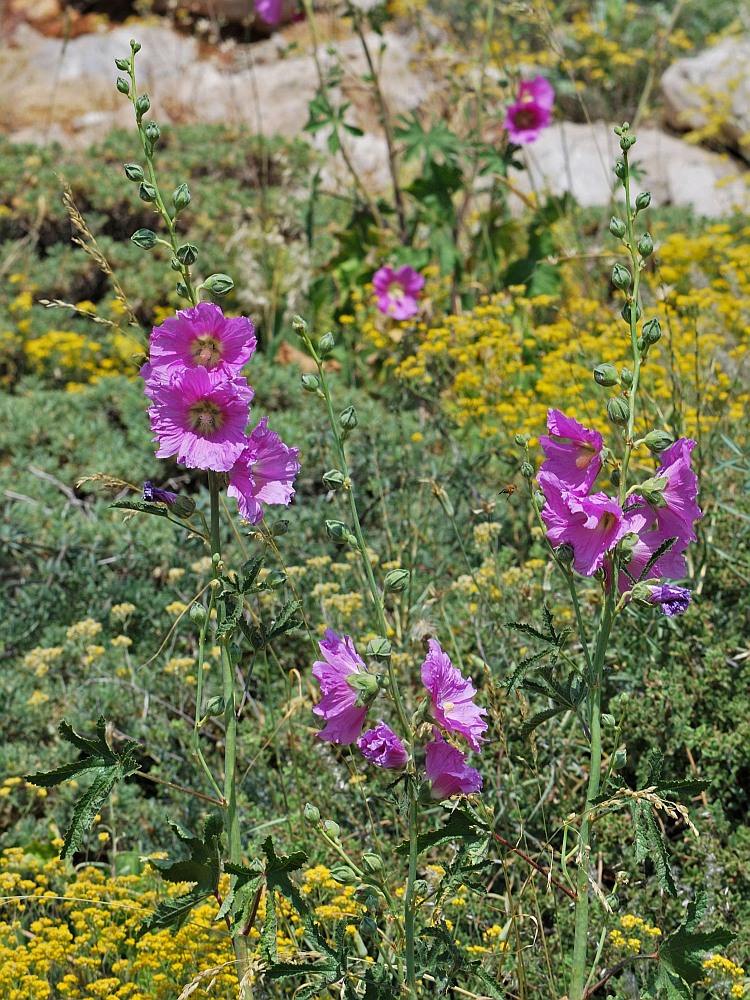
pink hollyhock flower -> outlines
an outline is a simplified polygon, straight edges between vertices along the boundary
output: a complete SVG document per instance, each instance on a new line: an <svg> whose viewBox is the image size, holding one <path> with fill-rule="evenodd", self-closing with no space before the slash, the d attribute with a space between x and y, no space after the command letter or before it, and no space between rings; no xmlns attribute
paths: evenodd
<svg viewBox="0 0 750 1000"><path fill-rule="evenodd" d="M547 526L547 536L553 547L566 543L571 546L574 552L573 567L581 575L590 576L602 566L606 554L622 539L629 529L620 506L616 501L602 492L588 496L581 496L571 491L558 479L550 474L540 473L537 478L547 500L540 515Z"/></svg>
<svg viewBox="0 0 750 1000"><path fill-rule="evenodd" d="M208 302L201 302L191 309L178 311L174 317L169 317L159 326L153 328L150 340L150 359L138 372L145 380L156 379L164 381L177 371L202 367L229 377L237 375L256 349L257 342L252 322L245 317L226 318L219 306Z"/></svg>
<svg viewBox="0 0 750 1000"><path fill-rule="evenodd" d="M179 371L166 382L149 381L144 391L153 401L148 410L154 439L160 443L155 457L164 458L176 455L178 462L189 467L219 471L229 471L238 459L246 445L245 429L249 412L249 405L254 393L244 378L222 379L210 375L204 367Z"/></svg>
<svg viewBox="0 0 750 1000"><path fill-rule="evenodd" d="M481 751L482 734L487 728L487 723L482 717L487 711L475 705L473 701L476 692L471 679L464 678L459 669L453 666L447 654L443 652L439 643L430 638L428 655L422 665L421 672L422 682L430 693L432 701L432 713L436 721L449 731L463 734L474 751Z"/></svg>
<svg viewBox="0 0 750 1000"><path fill-rule="evenodd" d="M432 782L431 795L438 800L446 799L456 795L467 795L482 790L482 778L478 771L466 763L465 755L442 739L438 731L434 729L434 740L426 745L426 754L425 769L427 779Z"/></svg>
<svg viewBox="0 0 750 1000"><path fill-rule="evenodd" d="M545 460L539 471L556 476L571 492L585 494L589 492L602 466L602 457L603 437L599 432L587 429L574 419L566 416L557 409L549 409L547 420L547 426L550 436L540 436L539 440L545 455Z"/></svg>
<svg viewBox="0 0 750 1000"><path fill-rule="evenodd" d="M373 277L373 285L378 297L377 306L381 312L397 320L405 320L416 314L418 310L418 294L424 285L425 281L424 277L407 264L395 271L391 266L385 266L376 271Z"/></svg>
<svg viewBox="0 0 750 1000"><path fill-rule="evenodd" d="M669 617L685 613L691 601L691 591L685 588L667 583L660 586L653 586L649 587L650 594L648 598L649 603L660 606L662 613Z"/></svg>
<svg viewBox="0 0 750 1000"><path fill-rule="evenodd" d="M324 729L317 733L318 738L338 744L351 744L361 733L367 713L367 704L359 704L361 697L369 688L374 695L377 689L377 679L368 673L366 666L355 650L351 637L346 635L340 638L332 629L327 629L323 640L318 645L325 659L314 663L312 672L321 687L321 701L313 708L313 712L324 719L327 723Z"/></svg>
<svg viewBox="0 0 750 1000"><path fill-rule="evenodd" d="M282 0L255 0L255 9L257 14L268 24L275 25L281 21L282 11Z"/></svg>
<svg viewBox="0 0 750 1000"><path fill-rule="evenodd" d="M293 486L294 478L301 468L297 458L299 449L287 447L275 432L268 430L268 418L264 417L245 440L245 447L229 472L228 495L236 498L241 516L255 525L265 516L261 504L277 505L288 505L295 492Z"/></svg>
<svg viewBox="0 0 750 1000"><path fill-rule="evenodd" d="M550 83L542 76L537 76L534 80L521 82L517 101L508 107L504 124L512 143L523 144L534 142L539 136L542 130L549 125L554 98L554 90Z"/></svg>
<svg viewBox="0 0 750 1000"><path fill-rule="evenodd" d="M390 727L389 727L380 720L375 728L367 731L357 740L357 745L364 757L380 767L391 769L402 768L408 762L408 754L403 744Z"/></svg>
<svg viewBox="0 0 750 1000"><path fill-rule="evenodd" d="M676 537L683 548L690 542L695 542L694 522L702 516L702 512L696 501L698 490L698 480L696 474L692 471L690 455L697 442L689 439L681 438L676 441L660 455L661 465L654 475L655 479L664 478L668 481L661 494L667 506L648 508L659 530L664 533L664 537ZM648 506L640 496L635 495L632 499L639 504L640 510Z"/></svg>

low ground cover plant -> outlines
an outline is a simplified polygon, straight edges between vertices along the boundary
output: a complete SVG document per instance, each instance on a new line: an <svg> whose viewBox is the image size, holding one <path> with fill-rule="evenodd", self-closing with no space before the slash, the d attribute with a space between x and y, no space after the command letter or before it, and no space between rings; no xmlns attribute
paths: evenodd
<svg viewBox="0 0 750 1000"><path fill-rule="evenodd" d="M311 305L311 320L291 314L283 335L303 373L273 361L288 302L250 320L220 257L184 226L197 210L185 175L162 182L162 134L136 81L138 42L118 62L118 90L132 102L141 149L126 161L120 187L148 209L127 232L154 304L137 311L89 225L68 198L68 211L112 286L99 303L71 302L76 324L95 314L111 348L124 333L135 344L106 367L97 341L59 340L51 353L37 344L31 274L14 271L6 427L3 456L10 676L1 680L10 710L2 787L3 979L10 996L424 996L456 990L484 996L743 996L746 976L738 959L747 936L745 650L747 561L746 300L743 223L663 234L648 195L631 192L632 129L618 125L620 203L589 271L554 258L566 211L547 206L519 225L507 218L507 271L486 297L467 290L496 256L480 256L471 282L459 249L472 229L434 230L427 188L403 192L419 225L401 246L366 231L354 254L358 269L334 306ZM550 122L552 87L539 76L521 80L504 110L508 157ZM311 299L341 279L346 258L328 242ZM443 175L430 184L460 210L459 181ZM339 314L334 334L317 322ZM225 149L234 171L238 145Z"/></svg>

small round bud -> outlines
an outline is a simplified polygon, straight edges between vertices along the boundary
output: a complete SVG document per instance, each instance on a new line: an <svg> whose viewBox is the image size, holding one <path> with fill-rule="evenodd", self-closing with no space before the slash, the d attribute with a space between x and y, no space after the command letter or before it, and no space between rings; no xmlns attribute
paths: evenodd
<svg viewBox="0 0 750 1000"><path fill-rule="evenodd" d="M614 286L620 290L626 291L630 288L632 281L632 277L629 270L623 265L618 262L613 269L611 279Z"/></svg>
<svg viewBox="0 0 750 1000"><path fill-rule="evenodd" d="M647 258L653 253L654 247L653 240L649 233L644 233L642 237L638 241L636 245L638 251L642 258Z"/></svg>
<svg viewBox="0 0 750 1000"><path fill-rule="evenodd" d="M141 166L137 164L126 163L124 166L124 171L128 180L135 182L139 182L144 180L144 172Z"/></svg>
<svg viewBox="0 0 750 1000"><path fill-rule="evenodd" d="M616 726L616 721L614 716L608 713L604 713L601 717L601 722L603 727L609 729L614 729Z"/></svg>
<svg viewBox="0 0 750 1000"><path fill-rule="evenodd" d="M381 858L377 855L373 853L365 853L362 858L362 869L368 874L381 874L384 870L384 866Z"/></svg>
<svg viewBox="0 0 750 1000"><path fill-rule="evenodd" d="M182 265L178 259L173 256L170 261L170 266L173 271L180 272L182 271Z"/></svg>
<svg viewBox="0 0 750 1000"><path fill-rule="evenodd" d="M186 299L190 299L190 293L187 284L181 281L176 284L176 291L178 295L182 298Z"/></svg>
<svg viewBox="0 0 750 1000"><path fill-rule="evenodd" d="M618 748L612 756L612 765L615 770L621 769L627 763L627 752L625 748Z"/></svg>
<svg viewBox="0 0 750 1000"><path fill-rule="evenodd" d="M274 522L270 529L271 536L275 538L282 536L288 532L290 523L288 519L280 518Z"/></svg>
<svg viewBox="0 0 750 1000"><path fill-rule="evenodd" d="M386 575L384 581L385 592L402 592L407 588L410 578L409 570L398 568L389 571Z"/></svg>
<svg viewBox="0 0 750 1000"><path fill-rule="evenodd" d="M320 820L320 812L317 807L310 803L306 803L304 810L304 817L307 822L311 824L317 824Z"/></svg>
<svg viewBox="0 0 750 1000"><path fill-rule="evenodd" d="M642 441L651 452L657 454L669 447L673 442L673 438L667 433L661 430L656 429L648 433Z"/></svg>
<svg viewBox="0 0 750 1000"><path fill-rule="evenodd" d="M265 581L267 587L272 590L276 590L283 586L287 581L287 574L280 568L276 568L270 571Z"/></svg>
<svg viewBox="0 0 750 1000"><path fill-rule="evenodd" d="M152 121L147 123L145 130L145 135L152 148L154 147L160 138L161 133L159 125L155 122Z"/></svg>
<svg viewBox="0 0 750 1000"><path fill-rule="evenodd" d="M642 325L642 337L646 343L652 345L658 342L661 337L661 328L658 319L653 318Z"/></svg>
<svg viewBox="0 0 750 1000"><path fill-rule="evenodd" d="M610 481L612 486L616 488L620 486L621 480L621 474L619 469L613 469L610 475Z"/></svg>
<svg viewBox="0 0 750 1000"><path fill-rule="evenodd" d="M175 189L172 195L172 202L176 214L183 210L191 202L191 195L187 184L183 182Z"/></svg>
<svg viewBox="0 0 750 1000"><path fill-rule="evenodd" d="M325 520L325 530L330 540L337 544L349 544L350 540L353 536L346 524L337 520Z"/></svg>
<svg viewBox="0 0 750 1000"><path fill-rule="evenodd" d="M311 373L304 373L301 377L301 384L303 389L308 392L317 392L320 387L320 383L318 377Z"/></svg>
<svg viewBox="0 0 750 1000"><path fill-rule="evenodd" d="M631 388L633 381L633 374L627 367L622 367L620 374L620 378L622 385L626 388Z"/></svg>
<svg viewBox="0 0 750 1000"><path fill-rule="evenodd" d="M600 385L606 387L610 387L619 384L620 380L617 371L611 363L603 363L593 368L593 376L595 381Z"/></svg>
<svg viewBox="0 0 750 1000"><path fill-rule="evenodd" d="M523 447L527 445L529 440L529 435L519 434L515 434L514 441L516 445Z"/></svg>
<svg viewBox="0 0 750 1000"><path fill-rule="evenodd" d="M220 297L231 291L234 287L233 279L227 275L222 273L216 273L209 276L202 285L211 294Z"/></svg>
<svg viewBox="0 0 750 1000"><path fill-rule="evenodd" d="M628 424L630 414L628 401L623 396L610 399L607 404L607 415L610 421L617 425L624 426Z"/></svg>
<svg viewBox="0 0 750 1000"><path fill-rule="evenodd" d="M366 648L366 654L369 658L386 660L390 657L392 651L390 642L382 636L378 636L369 641Z"/></svg>
<svg viewBox="0 0 750 1000"><path fill-rule="evenodd" d="M555 553L559 561L566 565L572 564L575 554L572 546L567 543L563 543L555 549Z"/></svg>
<svg viewBox="0 0 750 1000"><path fill-rule="evenodd" d="M647 191L639 193L636 197L635 202L636 211L642 211L650 205L651 201L651 194Z"/></svg>
<svg viewBox="0 0 750 1000"><path fill-rule="evenodd" d="M195 512L196 506L195 500L191 497L187 496L178 496L172 506L172 512L179 517L188 518Z"/></svg>
<svg viewBox="0 0 750 1000"><path fill-rule="evenodd" d="M613 216L610 221L609 228L610 233L617 238L621 238L624 237L627 231L626 223L617 217Z"/></svg>
<svg viewBox="0 0 750 1000"><path fill-rule="evenodd" d="M150 101L148 94L144 93L137 98L135 104L136 119L139 123L142 118L150 109Z"/></svg>
<svg viewBox="0 0 750 1000"><path fill-rule="evenodd" d="M221 695L217 695L208 700L205 707L205 714L208 716L218 716L223 715L225 708L225 698Z"/></svg>
<svg viewBox="0 0 750 1000"><path fill-rule="evenodd" d="M626 152L636 143L636 137L633 135L623 134L620 139L620 146L623 151Z"/></svg>
<svg viewBox="0 0 750 1000"><path fill-rule="evenodd" d="M349 406L342 411L339 417L339 421L340 425L344 431L352 431L358 424L358 419L356 411L353 406Z"/></svg>
<svg viewBox="0 0 750 1000"><path fill-rule="evenodd" d="M141 200L148 203L152 203L156 200L157 196L156 188L149 182L144 181L139 184L138 193Z"/></svg>
<svg viewBox="0 0 750 1000"><path fill-rule="evenodd" d="M327 820L323 824L323 831L332 839L339 839L340 827L335 821Z"/></svg>
<svg viewBox="0 0 750 1000"><path fill-rule="evenodd" d="M198 249L194 244L187 243L177 248L175 255L180 265L191 266L196 262L198 255Z"/></svg>
<svg viewBox="0 0 750 1000"><path fill-rule="evenodd" d="M191 607L189 613L189 617L194 624L200 628L204 625L207 618L207 611L203 605L195 603Z"/></svg>
<svg viewBox="0 0 750 1000"><path fill-rule="evenodd" d="M322 358L332 351L335 346L335 339L333 333L329 331L320 338L318 346L318 352Z"/></svg>
<svg viewBox="0 0 750 1000"><path fill-rule="evenodd" d="M376 920L372 917L368 915L364 915L361 920L359 927L360 934L363 938L374 937L377 933L378 928Z"/></svg>
<svg viewBox="0 0 750 1000"><path fill-rule="evenodd" d="M345 476L341 471L334 469L335 470L330 470L323 475L322 480L327 489L334 491L341 489L345 481Z"/></svg>
<svg viewBox="0 0 750 1000"><path fill-rule="evenodd" d="M131 235L131 241L137 246L142 249L150 249L154 247L158 241L157 234L148 229L140 229Z"/></svg>
<svg viewBox="0 0 750 1000"><path fill-rule="evenodd" d="M632 303L626 301L621 311L621 315L624 321L628 324L630 324L633 313ZM635 304L634 314L636 323L640 319L641 313L640 305Z"/></svg>
<svg viewBox="0 0 750 1000"><path fill-rule="evenodd" d="M133 39L129 42L131 50L134 55L141 50L141 44Z"/></svg>
<svg viewBox="0 0 750 1000"><path fill-rule="evenodd" d="M623 159L618 159L614 165L614 172L618 179L622 180L626 177L627 173L627 168L625 163Z"/></svg>
<svg viewBox="0 0 750 1000"><path fill-rule="evenodd" d="M355 885L359 880L357 875L352 868L346 865L335 865L330 872L330 877L339 884L344 885Z"/></svg>
<svg viewBox="0 0 750 1000"><path fill-rule="evenodd" d="M534 473L534 469L532 465L528 462L523 462L520 469L521 474L525 479L529 479L533 477Z"/></svg>
<svg viewBox="0 0 750 1000"><path fill-rule="evenodd" d="M116 58L114 61L117 68L121 71L128 71L130 68L130 64L129 60L120 58Z"/></svg>
<svg viewBox="0 0 750 1000"><path fill-rule="evenodd" d="M122 94L127 96L130 92L130 85L128 81L122 77L118 77L116 81L116 86L118 91Z"/></svg>
<svg viewBox="0 0 750 1000"><path fill-rule="evenodd" d="M295 315L292 320L292 328L295 333L300 336L306 335L307 331L307 323L301 316Z"/></svg>

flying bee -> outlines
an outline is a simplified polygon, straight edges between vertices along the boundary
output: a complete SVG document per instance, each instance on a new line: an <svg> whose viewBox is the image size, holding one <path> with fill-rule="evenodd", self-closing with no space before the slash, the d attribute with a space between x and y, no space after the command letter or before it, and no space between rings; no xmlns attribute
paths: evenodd
<svg viewBox="0 0 750 1000"><path fill-rule="evenodd" d="M509 483L503 488L498 492L498 496L502 495L506 495L508 499L514 494L518 492L518 488L515 484Z"/></svg>

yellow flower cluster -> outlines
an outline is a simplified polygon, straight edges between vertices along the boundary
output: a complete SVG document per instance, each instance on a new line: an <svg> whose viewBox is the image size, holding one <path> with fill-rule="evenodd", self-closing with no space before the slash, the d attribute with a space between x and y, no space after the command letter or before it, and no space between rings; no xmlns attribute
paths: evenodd
<svg viewBox="0 0 750 1000"><path fill-rule="evenodd" d="M639 954L642 950L644 939L660 937L662 933L660 929L650 925L642 918L629 914L627 914L620 918L619 927L609 932L609 939L611 946L619 950L626 950L633 954Z"/></svg>
<svg viewBox="0 0 750 1000"><path fill-rule="evenodd" d="M740 999L746 995L745 983L739 981L745 976L745 969L720 954L715 954L703 961L702 965L704 970L709 973L709 977L706 981L707 984L711 982L711 978L727 980L731 981L730 996Z"/></svg>

